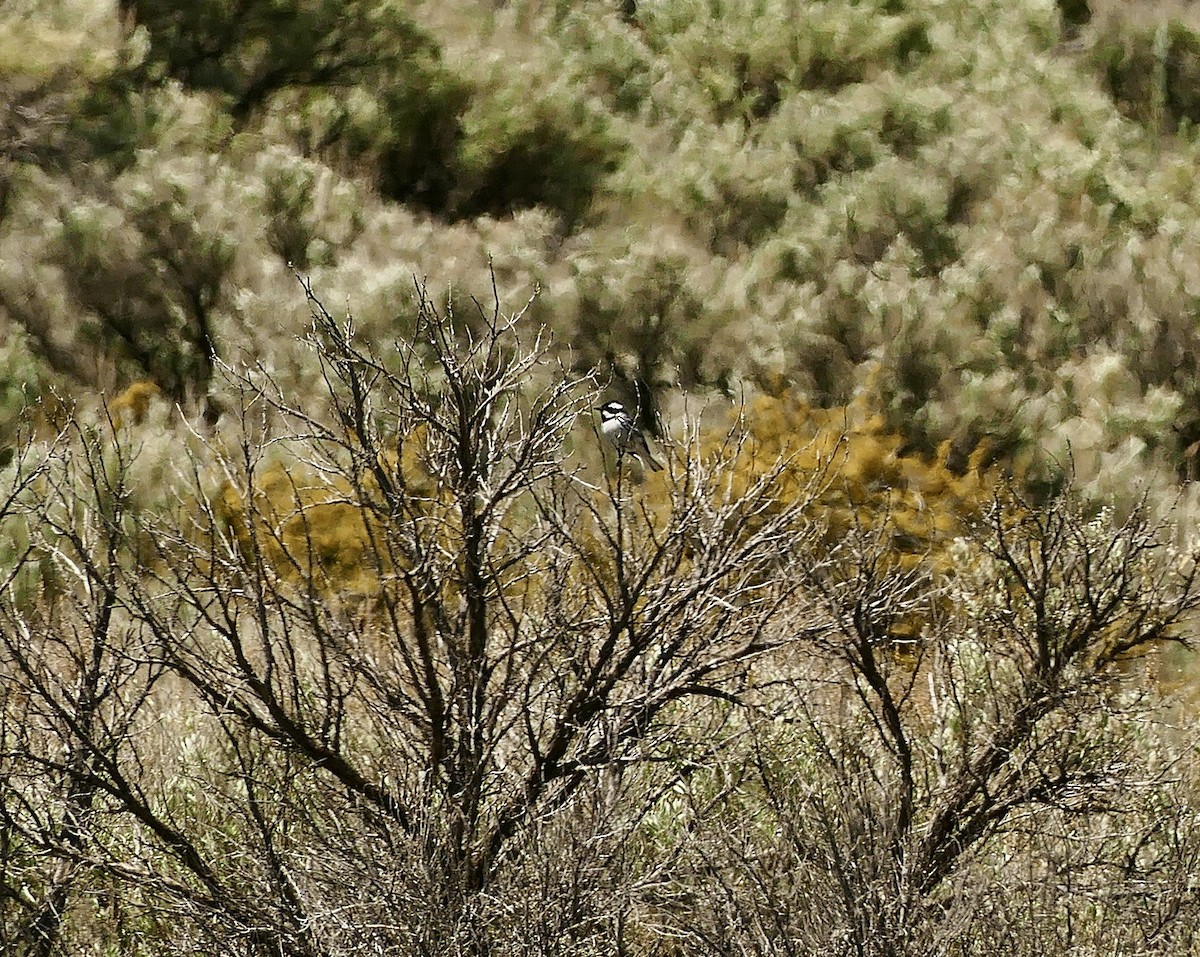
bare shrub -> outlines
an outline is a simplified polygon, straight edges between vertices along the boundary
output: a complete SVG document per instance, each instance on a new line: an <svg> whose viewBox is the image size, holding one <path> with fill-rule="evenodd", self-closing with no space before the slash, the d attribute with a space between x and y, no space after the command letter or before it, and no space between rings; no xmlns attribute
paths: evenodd
<svg viewBox="0 0 1200 957"><path fill-rule="evenodd" d="M124 579L137 562L138 534L131 517L127 451L73 420L46 451L26 445L13 464L5 515L5 536L20 548L4 579L4 600L0 605L0 655L4 676L0 713L0 832L0 929L6 952L47 956L107 936L91 918L80 894L95 898L97 873L111 873L127 840L129 823L148 814L153 800L145 786L147 760L145 710L163 670L162 661L147 659L141 628L127 614Z"/></svg>
<svg viewBox="0 0 1200 957"><path fill-rule="evenodd" d="M1122 523L1084 516L1064 499L1041 511L998 500L990 518L960 545L958 573L941 586L888 560L889 545L876 535L850 535L840 550L851 563L828 575L818 567L810 578L829 627L813 633L812 657L795 664L790 694L768 697L763 713L773 719L752 729L741 761L726 765L720 780L738 782L714 799L711 779L685 791L677 894L692 900L684 918L659 901L684 952L767 954L845 953L862 955L1012 953L1173 953L1193 938L1195 893L1182 890L1181 874L1196 851L1178 823L1193 818L1191 784L1180 784L1188 746L1161 734L1136 656L1185 635L1198 602L1195 562L1168 553L1160 529L1141 512ZM898 642L893 628L917 615L927 623L919 640Z"/></svg>
<svg viewBox="0 0 1200 957"><path fill-rule="evenodd" d="M729 707L745 689L754 662L795 635L798 574L789 574L810 537L801 506L774 507L772 471L737 493L690 439L676 454L670 484L640 487L622 467L607 474L573 465L567 446L597 439L576 423L596 402L597 389L547 361L545 343L497 307L466 322L438 312L422 292L414 338L383 354L363 345L310 294L326 407L294 405L261 370L234 375L243 393L240 440L195 456L176 495L129 516L69 507L75 482L82 500L125 504L123 431L76 435L61 454L71 477L60 493L70 520L86 520L94 541L63 520L56 552L68 566L51 620L40 597L27 607L10 601L2 622L6 669L47 714L50 738L15 741L5 760L29 789L9 792L17 820L48 863L69 862L79 875L130 883L141 919L174 915L156 947L211 946L300 955L382 949L430 952L508 950L527 928L526 909L538 912L543 951L617 941L625 932L597 892L622 874L597 853L646 811L647 798L622 806L623 788L643 788L637 767L677 763L711 702ZM95 667L117 714L93 727L76 718L91 692L34 652L59 635L73 635L72 660ZM66 830L47 825L42 773L53 773L68 804L79 792L104 809ZM340 552L351 547L370 591L342 589ZM551 878L573 868L578 875L573 896ZM289 480L265 488L262 476L282 463ZM138 725L152 699L161 726Z"/></svg>

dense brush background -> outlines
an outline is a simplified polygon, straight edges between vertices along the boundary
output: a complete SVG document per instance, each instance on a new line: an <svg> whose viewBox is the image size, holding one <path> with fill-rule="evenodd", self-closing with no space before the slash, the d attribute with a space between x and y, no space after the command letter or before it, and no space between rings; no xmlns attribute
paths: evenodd
<svg viewBox="0 0 1200 957"><path fill-rule="evenodd" d="M1189 5L1126 3L802 2L790 0L613 2L226 2L9 0L1 31L0 282L6 422L52 387L81 401L149 379L188 410L221 408L211 359L260 361L302 389L311 373L293 343L306 320L294 271L381 340L401 334L416 275L451 297L490 296L487 262L493 263L502 301L515 306L540 289L533 311L577 367L606 369L656 408L678 392L735 398L789 395L823 408L864 396L911 449L932 452L947 438L970 450L985 437L999 454L1029 457L1044 474L1071 467L1081 488L1111 497L1140 482L1167 496L1196 469L1200 382L1195 337L1200 258L1195 124L1200 115L1200 44Z"/></svg>
<svg viewBox="0 0 1200 957"><path fill-rule="evenodd" d="M934 575L962 566L956 537L1010 481L1033 507L1069 484L1081 521L1121 521L1142 502L1187 547L1200 504L1200 18L1192 4L1082 0L54 0L5 0L0 7L0 458L5 466L71 419L136 438L130 510L185 498L187 449L206 494L221 502L221 478L203 474L206 452L247 431L241 370L254 370L298 408L328 400L304 286L378 348L413 337L421 288L466 337L497 301L529 330L545 328L552 361L530 381L586 375L629 403L667 444L700 416L699 450L740 414L760 452L805 448L781 480L788 496L805 496L829 538L890 528L888 569ZM488 905L496 952L583 952L565 937L530 942L515 886L554 900L568 847L589 925L529 905L546 927L573 926L597 953L809 953L830 929L816 920L772 938L770 915L801 907L781 886L752 906L754 881L804 869L808 837L776 846L794 808L825 800L808 775L834 737L807 733L808 711L735 752L750 785L722 766L675 794L649 773L621 829L583 801L499 881ZM936 933L871 953L979 953L978 925L1003 930L1012 953L1100 952L1123 931L1120 953L1196 953L1196 938L1170 922L1196 906L1195 787L1183 770L1194 746L1135 724L1100 730L1148 759L1176 789L1139 796L1125 811L1176 823L1146 828L1144 844L1090 817L1080 844L1045 836L1072 833L1072 802L1056 804L1035 843L990 848L955 874L945 913L985 886L992 892L934 951ZM124 916L104 888L138 876L124 863L95 878L61 952L130 953L224 940L212 927L189 938L151 892ZM1184 850L1155 857L1179 899L1128 931L1106 889L1073 912L1055 874L1087 874L1086 848L1110 842L1129 862L1122 900L1139 900L1138 855L1177 838ZM295 463L270 453L257 476L266 506L303 512L305 542L326 541L324 573L352 589L376 589L338 508L296 491ZM64 883L32 856L4 872L12 901ZM166 708L162 726L181 729L200 782L223 748ZM1140 685L1192 699L1190 660L1179 653ZM36 604L46 584L37 571L12 579L16 609ZM125 922L93 951L87 941L107 907ZM911 642L930 619L897 613L891 638ZM828 953L874 938L858 913ZM326 934L327 953L355 952L356 924ZM832 803L817 819L869 843ZM242 925L227 937L254 954L271 948ZM182 821L204 789L168 801ZM836 474L816 493L806 483L836 458ZM387 891L403 898L418 879L406 871ZM846 760L876 761L847 734ZM25 546L5 533L4 570ZM8 723L26 699L5 698Z"/></svg>

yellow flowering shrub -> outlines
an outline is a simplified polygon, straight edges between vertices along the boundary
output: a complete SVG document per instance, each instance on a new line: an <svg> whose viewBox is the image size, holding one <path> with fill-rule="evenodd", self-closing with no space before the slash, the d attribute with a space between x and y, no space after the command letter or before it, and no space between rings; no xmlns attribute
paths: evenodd
<svg viewBox="0 0 1200 957"><path fill-rule="evenodd" d="M787 482L779 488L780 502L811 495L813 519L825 527L830 541L836 542L854 529L888 535L896 566L908 570L923 562L938 570L949 562L947 548L996 496L1001 471L990 463L988 443L980 443L966 457L961 469L951 468L951 440L944 441L933 456L922 456L906 449L904 437L886 429L884 417L864 396L857 397L845 406L825 408L812 407L799 398L785 395L759 397L745 415L751 439L734 456L735 481L747 486L782 455L788 459Z"/></svg>
<svg viewBox="0 0 1200 957"><path fill-rule="evenodd" d="M403 476L405 493L403 506L387 503L373 479L351 480L349 471L328 479L301 463L276 461L256 475L249 490L227 481L216 498L215 509L246 561L260 561L290 583L331 595L366 598L376 593L404 553L388 540L389 521L435 515L440 528L450 531L452 516L434 481L421 461L419 441L407 442L399 454L392 452L381 465L386 473Z"/></svg>

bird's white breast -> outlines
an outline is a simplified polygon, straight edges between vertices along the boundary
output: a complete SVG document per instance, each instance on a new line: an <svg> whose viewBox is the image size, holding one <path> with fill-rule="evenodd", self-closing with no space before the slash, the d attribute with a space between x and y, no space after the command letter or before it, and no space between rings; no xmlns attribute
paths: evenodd
<svg viewBox="0 0 1200 957"><path fill-rule="evenodd" d="M602 419L601 430L604 435L610 438L616 438L624 435L627 430L619 417L614 417Z"/></svg>

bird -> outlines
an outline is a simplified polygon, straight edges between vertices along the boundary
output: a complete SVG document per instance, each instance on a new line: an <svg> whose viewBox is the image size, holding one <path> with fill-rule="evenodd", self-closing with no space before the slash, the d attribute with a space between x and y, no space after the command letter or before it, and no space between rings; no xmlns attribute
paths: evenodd
<svg viewBox="0 0 1200 957"><path fill-rule="evenodd" d="M601 432L617 451L619 456L628 453L632 454L653 472L663 470L663 465L655 460L650 451L646 438L622 403L612 400L605 403L597 409L601 418Z"/></svg>

